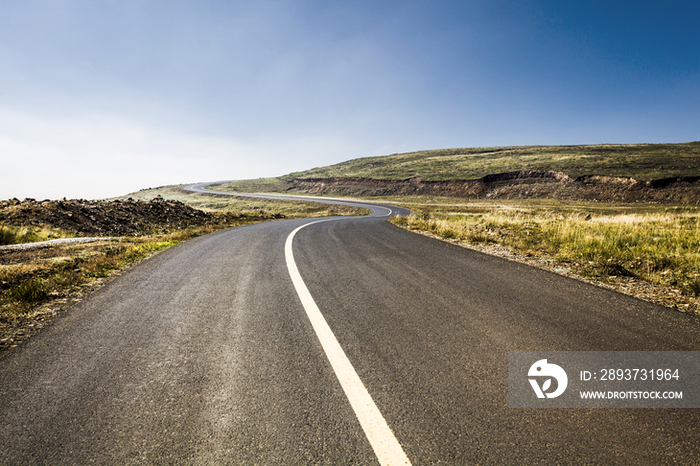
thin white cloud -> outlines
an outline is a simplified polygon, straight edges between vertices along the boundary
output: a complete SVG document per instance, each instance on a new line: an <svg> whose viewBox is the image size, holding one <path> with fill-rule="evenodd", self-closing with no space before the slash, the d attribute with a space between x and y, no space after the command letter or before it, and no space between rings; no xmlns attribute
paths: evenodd
<svg viewBox="0 0 700 466"><path fill-rule="evenodd" d="M360 148L351 141L329 135L288 134L265 142L249 143L214 135L181 132L148 124L120 115L87 115L71 117L38 116L0 109L0 145L3 162L0 198L31 197L36 199L69 197L88 198L112 197L152 186L224 179L241 179L280 175L297 170L325 164L327 160L340 161L352 157Z"/></svg>
<svg viewBox="0 0 700 466"><path fill-rule="evenodd" d="M97 115L68 118L39 117L0 110L0 143L3 159L3 181L0 187L0 198L17 197L51 198L70 197L110 197L155 185L234 177L251 177L270 168L263 166L268 154L261 154L259 149L218 137L203 135L181 134L116 115Z"/></svg>

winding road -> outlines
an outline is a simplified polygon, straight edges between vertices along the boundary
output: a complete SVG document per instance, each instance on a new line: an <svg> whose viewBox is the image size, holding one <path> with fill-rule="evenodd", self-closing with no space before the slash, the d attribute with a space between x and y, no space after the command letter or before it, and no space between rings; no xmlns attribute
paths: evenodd
<svg viewBox="0 0 700 466"><path fill-rule="evenodd" d="M225 230L184 242L140 264L102 288L0 360L0 464L322 464L335 465L354 464L698 464L700 460L700 411L696 409L514 409L507 406L508 351L577 350L700 351L700 319L543 271L404 231L385 221L397 208L352 202L374 210L371 216L274 221Z"/></svg>

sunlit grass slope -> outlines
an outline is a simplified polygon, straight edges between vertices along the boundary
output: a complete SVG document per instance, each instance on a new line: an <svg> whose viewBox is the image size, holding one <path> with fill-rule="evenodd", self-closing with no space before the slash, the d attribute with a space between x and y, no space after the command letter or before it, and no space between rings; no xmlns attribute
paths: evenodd
<svg viewBox="0 0 700 466"><path fill-rule="evenodd" d="M642 181L671 177L698 176L700 164L700 142L677 144L594 145L582 146L538 146L471 148L432 150L355 159L337 164L289 174L281 179L300 178L343 178L354 177L399 180L420 176L425 181L478 179L487 175L522 170L549 170L563 172L572 177L591 175L629 177Z"/></svg>

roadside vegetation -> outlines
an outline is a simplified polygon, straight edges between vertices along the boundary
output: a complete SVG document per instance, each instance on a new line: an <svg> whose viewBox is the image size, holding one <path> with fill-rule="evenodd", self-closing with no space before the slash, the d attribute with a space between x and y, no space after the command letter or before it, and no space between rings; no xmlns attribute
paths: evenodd
<svg viewBox="0 0 700 466"><path fill-rule="evenodd" d="M6 245L30 243L55 239L75 237L73 233L54 228L23 226L4 226L0 225L0 246Z"/></svg>
<svg viewBox="0 0 700 466"><path fill-rule="evenodd" d="M425 203L412 203L413 215L393 218L392 222L409 229L431 234L443 239L483 249L495 246L530 259L548 263L596 282L607 284L622 284L626 281L637 280L668 289L667 295L659 297L658 302L700 314L700 207L693 206L628 205L553 201L549 200L483 201L455 204L445 199L438 203L433 199Z"/></svg>

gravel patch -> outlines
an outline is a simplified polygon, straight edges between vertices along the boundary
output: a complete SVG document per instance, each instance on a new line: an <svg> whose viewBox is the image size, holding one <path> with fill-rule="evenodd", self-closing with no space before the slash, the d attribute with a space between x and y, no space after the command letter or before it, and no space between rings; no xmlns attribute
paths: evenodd
<svg viewBox="0 0 700 466"><path fill-rule="evenodd" d="M83 237L79 238L64 238L44 241L31 243L26 243L0 246L0 250L27 250L45 248L60 245L74 244L95 242L102 241L108 241L118 239L115 237Z"/></svg>

